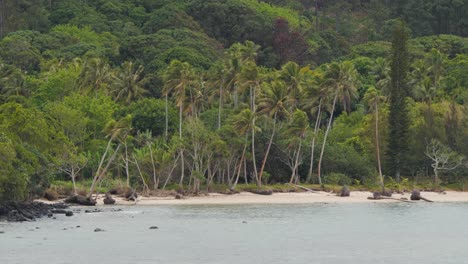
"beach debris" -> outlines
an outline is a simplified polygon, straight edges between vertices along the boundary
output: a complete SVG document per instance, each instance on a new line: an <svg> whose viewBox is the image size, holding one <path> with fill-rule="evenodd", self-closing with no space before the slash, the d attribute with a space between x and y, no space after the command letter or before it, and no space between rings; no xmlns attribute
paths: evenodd
<svg viewBox="0 0 468 264"><path fill-rule="evenodd" d="M126 201L136 201L138 197L138 196L137 192L133 189L130 189L132 190L128 190L125 194L125 198L128 200Z"/></svg>
<svg viewBox="0 0 468 264"><path fill-rule="evenodd" d="M72 195L65 200L65 203L72 204L76 204L86 206L94 206L96 205L96 201L94 199L80 195Z"/></svg>
<svg viewBox="0 0 468 264"><path fill-rule="evenodd" d="M416 190L412 190L410 198L410 200L423 200L427 202L432 202L434 201L425 198L421 196L420 191Z"/></svg>
<svg viewBox="0 0 468 264"><path fill-rule="evenodd" d="M343 197L349 197L350 195L350 190L348 186L346 185L344 185L340 191L338 195L338 196Z"/></svg>
<svg viewBox="0 0 468 264"><path fill-rule="evenodd" d="M111 194L108 191L105 195L104 201L103 199L104 204L108 205L112 205L115 204L116 200L115 202L115 199L113 199Z"/></svg>
<svg viewBox="0 0 468 264"><path fill-rule="evenodd" d="M272 195L273 193L274 192L270 189L271 190L250 190L250 192L255 194L262 195Z"/></svg>
<svg viewBox="0 0 468 264"><path fill-rule="evenodd" d="M160 229L156 226L151 226L149 229L155 230L153 229Z"/></svg>

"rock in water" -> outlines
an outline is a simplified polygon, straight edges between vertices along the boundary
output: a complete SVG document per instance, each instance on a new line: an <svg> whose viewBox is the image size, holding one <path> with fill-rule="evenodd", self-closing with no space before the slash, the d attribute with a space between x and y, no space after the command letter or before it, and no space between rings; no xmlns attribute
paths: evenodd
<svg viewBox="0 0 468 264"><path fill-rule="evenodd" d="M100 228L95 228L94 232L103 232L106 231Z"/></svg>
<svg viewBox="0 0 468 264"><path fill-rule="evenodd" d="M66 211L65 215L68 217L73 216L73 212L71 211Z"/></svg>
<svg viewBox="0 0 468 264"><path fill-rule="evenodd" d="M115 204L116 200L115 202L115 199L113 199L111 194L109 192L105 194L105 199L103 200L104 204L108 205L112 205Z"/></svg>
<svg viewBox="0 0 468 264"><path fill-rule="evenodd" d="M350 191L348 186L344 185L339 194L340 197L349 197L350 195Z"/></svg>
<svg viewBox="0 0 468 264"><path fill-rule="evenodd" d="M72 195L65 200L65 203L75 204L87 206L94 206L96 205L96 201L90 198L84 196L78 195Z"/></svg>
<svg viewBox="0 0 468 264"><path fill-rule="evenodd" d="M412 190L410 198L410 200L420 200L421 198L420 192L417 190Z"/></svg>
<svg viewBox="0 0 468 264"><path fill-rule="evenodd" d="M148 229L158 229L158 227L156 226L152 226Z"/></svg>

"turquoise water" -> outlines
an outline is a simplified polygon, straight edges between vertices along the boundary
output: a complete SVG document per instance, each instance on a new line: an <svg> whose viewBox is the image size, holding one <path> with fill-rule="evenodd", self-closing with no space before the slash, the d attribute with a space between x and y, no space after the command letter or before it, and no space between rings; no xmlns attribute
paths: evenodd
<svg viewBox="0 0 468 264"><path fill-rule="evenodd" d="M468 204L460 203L418 203L414 204L398 203L384 204L371 203L365 204L258 205L194 206L132 206L120 207L123 211L113 212L107 207L100 213L77 213L72 217L58 216L56 220L46 219L28 223L0 223L0 257L0 263L33 263L37 264L66 263L98 263L102 264L133 263L325 263L468 263ZM94 232L94 228L103 228L106 232ZM158 226L158 230L150 230L149 226Z"/></svg>

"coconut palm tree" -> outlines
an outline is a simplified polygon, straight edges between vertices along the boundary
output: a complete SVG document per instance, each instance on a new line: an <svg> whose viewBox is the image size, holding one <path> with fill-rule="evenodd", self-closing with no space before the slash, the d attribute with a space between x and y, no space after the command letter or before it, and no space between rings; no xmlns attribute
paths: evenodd
<svg viewBox="0 0 468 264"><path fill-rule="evenodd" d="M366 92L363 99L368 105L370 111L374 111L375 115L375 144L377 160L378 170L382 189L382 193L385 193L384 180L382 172L380 154L379 128L378 123L379 125L379 111L378 107L379 103L384 101L385 97L380 95L380 91L371 86Z"/></svg>
<svg viewBox="0 0 468 264"><path fill-rule="evenodd" d="M288 116L287 104L289 99L287 95L287 88L284 82L280 81L274 81L270 83L265 83L264 87L264 91L260 100L258 108L260 114L264 114L272 118L273 118L273 126L272 131L262 163L259 174L259 179L260 185L262 181L262 177L264 170L265 166L276 131L277 120Z"/></svg>
<svg viewBox="0 0 468 264"><path fill-rule="evenodd" d="M339 100L343 106L344 109L349 112L350 108L351 99L355 97L357 93L358 78L358 74L352 63L349 61L345 61L340 63L333 63L328 65L324 80L321 86L333 95L333 100L327 127L324 136L318 164L318 176L319 184L322 185L321 174L321 167L327 138L330 130L337 101Z"/></svg>
<svg viewBox="0 0 468 264"><path fill-rule="evenodd" d="M299 141L297 149L293 152L295 153L294 160L294 167L293 165L290 181L289 183L292 184L295 179L296 183L299 180L298 169L300 161L302 144L306 132L309 126L309 123L307 115L304 111L298 109L297 108L293 114L293 117L291 122L288 127L288 135L292 135L295 136L292 142Z"/></svg>
<svg viewBox="0 0 468 264"><path fill-rule="evenodd" d="M76 87L77 85L78 90L85 94L89 94L93 92L97 93L97 91L102 90L107 94L109 93L109 85L114 77L112 70L110 66L107 62L100 58L91 58L86 60L83 64L81 72L77 80Z"/></svg>
<svg viewBox="0 0 468 264"><path fill-rule="evenodd" d="M135 99L141 98L149 92L146 89L142 87L141 81L144 68L141 64L137 67L133 64L135 63L126 61L122 64L120 69L115 75L114 80L112 84L113 92L115 101L122 101L127 104L131 102Z"/></svg>
<svg viewBox="0 0 468 264"><path fill-rule="evenodd" d="M292 101L291 107L294 108L298 105L303 91L308 84L308 81L312 75L312 72L308 66L301 68L297 63L293 62L289 62L283 65L279 73L279 78L286 83L289 96L293 99Z"/></svg>
<svg viewBox="0 0 468 264"><path fill-rule="evenodd" d="M259 127L255 126L255 122L253 122L256 114L249 109L244 109L238 114L234 117L233 126L240 136L245 136L245 141L244 150L242 156L241 161L245 159L245 149L247 148L248 140L248 134L255 135L251 130L258 131L261 129ZM254 168L256 167L255 156L254 154L255 148L254 142L252 142L252 161ZM254 176L257 182L257 186L261 186L256 169L254 169Z"/></svg>

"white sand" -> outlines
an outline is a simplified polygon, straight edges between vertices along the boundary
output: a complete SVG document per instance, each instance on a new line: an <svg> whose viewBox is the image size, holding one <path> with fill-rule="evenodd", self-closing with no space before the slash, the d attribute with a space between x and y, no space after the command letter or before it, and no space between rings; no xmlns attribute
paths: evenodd
<svg viewBox="0 0 468 264"><path fill-rule="evenodd" d="M400 202L395 200L370 200L366 198L373 195L369 192L351 192L351 197L339 197L333 194L324 192L314 193L309 192L293 193L275 193L272 195L260 195L244 192L238 194L230 195L216 194L214 193L203 196L195 197L186 197L183 199L176 199L173 197L139 197L136 204L141 205L193 205L216 204L299 204L322 203L377 203ZM468 193L448 191L445 194L432 192L421 192L422 196L435 202L468 202ZM128 205L135 204L135 202L127 201L120 197L114 197L119 205ZM398 199L404 197L409 200L411 194L407 193L405 194L395 194L391 197ZM102 196L98 200L98 205L103 203ZM413 201L423 203L425 201Z"/></svg>

